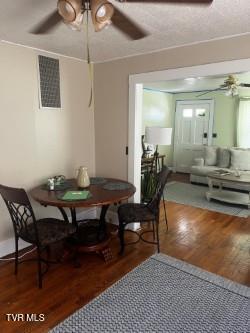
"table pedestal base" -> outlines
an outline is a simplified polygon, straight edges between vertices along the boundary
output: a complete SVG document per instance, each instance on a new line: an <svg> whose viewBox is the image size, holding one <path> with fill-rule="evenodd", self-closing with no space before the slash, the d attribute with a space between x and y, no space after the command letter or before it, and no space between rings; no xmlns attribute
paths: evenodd
<svg viewBox="0 0 250 333"><path fill-rule="evenodd" d="M107 229L100 224L100 220L96 219L90 220L83 220L77 222L77 233L69 238L69 244L76 248L76 253L89 253L94 252L101 256L104 260L106 262L112 259L113 257L112 251L108 245L111 239L106 230Z"/></svg>

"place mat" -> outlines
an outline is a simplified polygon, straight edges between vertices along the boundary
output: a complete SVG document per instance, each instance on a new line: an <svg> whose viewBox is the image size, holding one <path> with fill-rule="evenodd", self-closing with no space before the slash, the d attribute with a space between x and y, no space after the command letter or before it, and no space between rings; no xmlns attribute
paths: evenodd
<svg viewBox="0 0 250 333"><path fill-rule="evenodd" d="M72 181L66 181L60 184L55 184L54 189L52 190L50 190L49 186L47 185L49 184L43 184L41 187L41 189L48 191L62 191L67 189L71 188L73 184Z"/></svg>
<svg viewBox="0 0 250 333"><path fill-rule="evenodd" d="M90 184L93 185L97 185L106 183L107 181L105 178L101 177L90 177Z"/></svg>
<svg viewBox="0 0 250 333"><path fill-rule="evenodd" d="M71 190L73 191L69 191L62 193L58 194L57 197L59 199L65 201L75 201L86 200L90 198L92 196L90 192L85 190L81 191L75 190Z"/></svg>
<svg viewBox="0 0 250 333"><path fill-rule="evenodd" d="M119 182L110 182L106 184L103 187L103 189L108 190L125 190L131 188L131 185L127 183Z"/></svg>

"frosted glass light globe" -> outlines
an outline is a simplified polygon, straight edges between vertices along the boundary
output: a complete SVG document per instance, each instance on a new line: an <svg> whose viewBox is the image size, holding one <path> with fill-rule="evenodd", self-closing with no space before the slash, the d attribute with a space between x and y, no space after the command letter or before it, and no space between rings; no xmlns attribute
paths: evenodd
<svg viewBox="0 0 250 333"><path fill-rule="evenodd" d="M105 17L106 13L106 9L104 5L102 6L98 9L98 10L96 14L98 17Z"/></svg>

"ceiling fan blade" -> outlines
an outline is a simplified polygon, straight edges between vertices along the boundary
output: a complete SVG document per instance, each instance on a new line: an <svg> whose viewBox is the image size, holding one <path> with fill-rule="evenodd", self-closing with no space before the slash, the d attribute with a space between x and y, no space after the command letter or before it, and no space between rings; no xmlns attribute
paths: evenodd
<svg viewBox="0 0 250 333"><path fill-rule="evenodd" d="M220 87L220 88L213 89L211 90L206 90L208 91L203 92L200 94L194 97L200 97L212 92L221 90L225 90L224 89Z"/></svg>
<svg viewBox="0 0 250 333"><path fill-rule="evenodd" d="M208 4L213 2L213 0L117 0L115 1L121 2L138 3L167 3L182 4L180 3L187 4Z"/></svg>
<svg viewBox="0 0 250 333"><path fill-rule="evenodd" d="M250 84L244 83L240 83L239 86L244 87L250 87Z"/></svg>
<svg viewBox="0 0 250 333"><path fill-rule="evenodd" d="M115 11L113 16L112 16L111 20L115 28L116 28L126 35L129 39L136 40L141 39L147 36L149 34L143 29L135 22L130 18L115 7Z"/></svg>
<svg viewBox="0 0 250 333"><path fill-rule="evenodd" d="M30 33L35 34L45 34L51 32L62 20L62 19L57 10L56 10L49 15L43 20L34 27L30 32Z"/></svg>

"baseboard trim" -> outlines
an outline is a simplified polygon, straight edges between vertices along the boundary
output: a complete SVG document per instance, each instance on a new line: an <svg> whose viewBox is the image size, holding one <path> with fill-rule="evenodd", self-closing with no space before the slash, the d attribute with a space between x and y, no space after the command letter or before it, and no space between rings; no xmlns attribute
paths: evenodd
<svg viewBox="0 0 250 333"><path fill-rule="evenodd" d="M110 223L118 226L119 224L119 222L117 212L111 210L107 212L106 220Z"/></svg>
<svg viewBox="0 0 250 333"><path fill-rule="evenodd" d="M0 258L14 253L15 251L15 238L13 237L11 238L10 238L0 242ZM19 242L18 247L19 245L19 250L21 250L25 248L30 246L31 244L24 241L20 239Z"/></svg>
<svg viewBox="0 0 250 333"><path fill-rule="evenodd" d="M95 219L97 216L97 211L96 207L91 207L93 208L88 208L76 214L76 216L77 220L86 219Z"/></svg>
<svg viewBox="0 0 250 333"><path fill-rule="evenodd" d="M107 216L106 218L107 222L111 223L117 226L119 225L119 221L117 212L111 210L107 212ZM127 225L125 229L128 229L133 231L137 231L141 229L140 223L132 223L128 225Z"/></svg>
<svg viewBox="0 0 250 333"><path fill-rule="evenodd" d="M2 241L0 241L0 258L14 253L15 251L15 238L13 237L10 238ZM89 219L96 218L97 214L97 211L95 207L91 207L93 208L85 209L86 210L80 212L77 214L77 218L78 220L85 219ZM30 246L31 244L19 239L19 243L18 244L19 250L21 250L25 248Z"/></svg>

